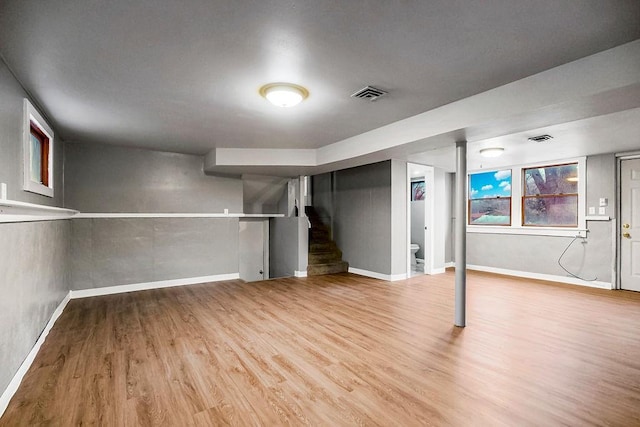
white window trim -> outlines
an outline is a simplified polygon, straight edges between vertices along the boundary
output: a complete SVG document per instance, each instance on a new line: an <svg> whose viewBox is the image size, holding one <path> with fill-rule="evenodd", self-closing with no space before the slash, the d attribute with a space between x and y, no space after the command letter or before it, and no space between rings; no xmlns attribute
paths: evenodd
<svg viewBox="0 0 640 427"><path fill-rule="evenodd" d="M23 190L49 197L54 197L54 134L52 129L43 117L25 97L23 104L23 163L24 179ZM49 154L48 163L49 167L48 186L42 184L31 180L31 121L49 138Z"/></svg>
<svg viewBox="0 0 640 427"><path fill-rule="evenodd" d="M469 212L467 212L467 232L472 233L503 234L538 235L568 237L582 236L586 238L586 156L576 158L553 160L528 164L524 164L468 171L468 175L479 173L511 169L511 226L469 225L468 219ZM541 167L578 162L578 227L539 227L522 225L522 170L526 168ZM469 176L466 181L469 182Z"/></svg>

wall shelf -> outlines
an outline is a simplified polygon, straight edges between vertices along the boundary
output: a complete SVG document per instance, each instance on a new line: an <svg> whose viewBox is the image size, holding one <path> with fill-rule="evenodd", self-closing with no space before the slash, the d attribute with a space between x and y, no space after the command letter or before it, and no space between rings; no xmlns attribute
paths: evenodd
<svg viewBox="0 0 640 427"><path fill-rule="evenodd" d="M284 214L264 214L222 213L79 213L73 217L76 218L83 218L87 219L92 218L94 219L99 218L237 218L261 218L284 217Z"/></svg>
<svg viewBox="0 0 640 427"><path fill-rule="evenodd" d="M75 210L50 206L18 201L6 199L0 199L0 223L5 222L19 222L42 221L68 219L80 213Z"/></svg>

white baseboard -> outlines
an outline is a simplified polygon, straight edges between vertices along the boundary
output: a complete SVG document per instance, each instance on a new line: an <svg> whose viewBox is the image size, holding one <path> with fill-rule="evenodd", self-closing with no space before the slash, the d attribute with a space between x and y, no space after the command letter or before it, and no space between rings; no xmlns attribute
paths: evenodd
<svg viewBox="0 0 640 427"><path fill-rule="evenodd" d="M447 268L455 267L455 262L446 262L444 265L445 270Z"/></svg>
<svg viewBox="0 0 640 427"><path fill-rule="evenodd" d="M408 278L406 273L391 275L365 270L351 267L349 267L349 273L351 273L383 280L389 281L393 281L404 280Z"/></svg>
<svg viewBox="0 0 640 427"><path fill-rule="evenodd" d="M564 283L603 289L612 289L612 284L608 282L596 281L587 281L575 278L556 275L537 273L505 269L500 268L474 265L467 264L467 270L474 270L506 275L527 278L541 280Z"/></svg>
<svg viewBox="0 0 640 427"><path fill-rule="evenodd" d="M295 270L294 272L294 276L297 277L302 278L307 277L307 271L301 271Z"/></svg>
<svg viewBox="0 0 640 427"><path fill-rule="evenodd" d="M445 273L445 267L441 267L443 268L436 268L432 269L431 273L429 273L430 275L441 274Z"/></svg>
<svg viewBox="0 0 640 427"><path fill-rule="evenodd" d="M50 331L58 318L59 318L67 304L71 298L71 292L69 292L63 299L53 313L51 317L31 350L20 366L18 370L0 397L0 416L1 418L15 392L17 391L25 375L31 366L36 356Z"/></svg>
<svg viewBox="0 0 640 427"><path fill-rule="evenodd" d="M224 274L168 280L131 284L79 290L74 290L70 291L72 299L106 295L162 288L180 286L192 285L210 282L233 280L239 279L239 273Z"/></svg>

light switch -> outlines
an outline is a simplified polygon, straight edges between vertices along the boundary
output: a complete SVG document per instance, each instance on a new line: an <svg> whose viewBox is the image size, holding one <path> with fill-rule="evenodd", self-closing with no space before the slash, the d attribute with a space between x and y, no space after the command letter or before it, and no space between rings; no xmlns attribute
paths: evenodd
<svg viewBox="0 0 640 427"><path fill-rule="evenodd" d="M595 207L592 206L588 208L589 215L594 215L596 214L596 210Z"/></svg>
<svg viewBox="0 0 640 427"><path fill-rule="evenodd" d="M606 198L600 198L599 201L599 205L600 207L604 207L608 206L608 199Z"/></svg>
<svg viewBox="0 0 640 427"><path fill-rule="evenodd" d="M605 215L606 213L606 207L599 207L599 210L598 214L601 215Z"/></svg>

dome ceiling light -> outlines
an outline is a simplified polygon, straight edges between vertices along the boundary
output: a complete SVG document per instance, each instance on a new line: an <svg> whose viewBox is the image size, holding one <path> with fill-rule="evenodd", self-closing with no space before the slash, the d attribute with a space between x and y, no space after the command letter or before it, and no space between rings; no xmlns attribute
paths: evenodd
<svg viewBox="0 0 640 427"><path fill-rule="evenodd" d="M485 148L480 150L479 152L481 156L489 158L496 157L498 157L502 155L504 151L504 148L500 147L493 147L489 148Z"/></svg>
<svg viewBox="0 0 640 427"><path fill-rule="evenodd" d="M287 108L295 106L308 97L309 93L307 89L301 86L289 83L270 83L260 88L260 94L275 106Z"/></svg>

